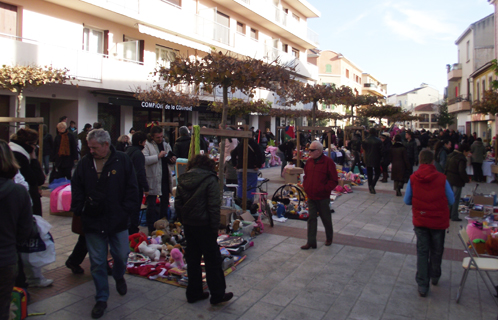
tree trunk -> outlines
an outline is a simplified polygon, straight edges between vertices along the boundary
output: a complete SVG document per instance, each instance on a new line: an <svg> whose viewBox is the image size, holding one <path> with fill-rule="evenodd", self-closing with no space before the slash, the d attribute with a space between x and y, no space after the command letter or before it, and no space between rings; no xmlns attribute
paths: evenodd
<svg viewBox="0 0 498 320"><path fill-rule="evenodd" d="M18 93L16 101L16 107L15 105L16 113L16 117L19 118L20 118L20 114L22 103L23 96L23 92L21 89ZM17 121L15 130L17 131L19 128L20 130L21 122L18 122Z"/></svg>
<svg viewBox="0 0 498 320"><path fill-rule="evenodd" d="M317 101L313 101L312 110L312 127L316 127L316 117ZM315 139L316 131L312 131L312 139L310 140L314 141Z"/></svg>
<svg viewBox="0 0 498 320"><path fill-rule="evenodd" d="M226 159L225 152L225 137L218 137L221 139L220 144L220 148L219 169L220 191L221 198L223 196L224 184L224 177L225 157ZM223 85L223 103L222 116L221 129L225 129L227 120L228 106L228 87Z"/></svg>

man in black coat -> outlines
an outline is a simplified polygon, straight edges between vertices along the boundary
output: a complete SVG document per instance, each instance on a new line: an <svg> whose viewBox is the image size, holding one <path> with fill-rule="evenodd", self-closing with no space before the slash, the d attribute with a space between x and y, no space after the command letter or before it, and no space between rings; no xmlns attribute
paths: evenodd
<svg viewBox="0 0 498 320"><path fill-rule="evenodd" d="M179 128L179 132L180 136L175 142L174 146L173 147L173 153L179 158L183 158L188 159L189 150L190 146L191 138L189 134L188 128L184 126L183 126Z"/></svg>
<svg viewBox="0 0 498 320"><path fill-rule="evenodd" d="M124 277L129 250L128 225L130 215L140 209L140 203L137 198L138 188L136 175L130 158L124 153L116 150L111 144L111 139L109 133L102 129L96 129L89 132L87 139L90 152L79 162L71 182L72 194L71 210L76 216L80 216L90 258L92 275L96 289L96 302L91 314L93 319L102 317L105 311L109 294L107 267L107 257L109 244L111 254L114 260L112 275L116 282L116 289L120 295L126 295L127 287Z"/></svg>
<svg viewBox="0 0 498 320"><path fill-rule="evenodd" d="M362 144L365 154L365 165L367 168L367 174L368 180L369 190L371 194L376 194L375 190L375 186L380 177L380 173L381 159L382 156L381 151L382 147L382 143L380 139L376 137L376 129L372 127L369 131L369 136Z"/></svg>

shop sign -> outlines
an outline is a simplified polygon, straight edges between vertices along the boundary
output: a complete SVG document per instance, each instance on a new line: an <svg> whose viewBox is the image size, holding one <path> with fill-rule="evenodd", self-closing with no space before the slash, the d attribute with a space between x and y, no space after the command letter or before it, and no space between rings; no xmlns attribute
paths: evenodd
<svg viewBox="0 0 498 320"><path fill-rule="evenodd" d="M184 106L176 105L178 106L165 105L157 103L143 101L141 104L141 107L146 108L152 108L163 109L168 110L187 111L193 111L193 107L192 106L186 107L188 106Z"/></svg>

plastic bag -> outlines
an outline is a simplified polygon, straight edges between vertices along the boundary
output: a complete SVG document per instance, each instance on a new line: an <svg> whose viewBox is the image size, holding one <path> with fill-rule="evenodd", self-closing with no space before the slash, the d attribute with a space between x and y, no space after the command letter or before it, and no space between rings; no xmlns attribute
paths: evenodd
<svg viewBox="0 0 498 320"><path fill-rule="evenodd" d="M29 249L28 260L31 265L35 267L42 267L51 263L55 262L55 247L53 238L49 232L52 227L46 220L39 216L35 215L38 231L38 239L29 239L28 244Z"/></svg>

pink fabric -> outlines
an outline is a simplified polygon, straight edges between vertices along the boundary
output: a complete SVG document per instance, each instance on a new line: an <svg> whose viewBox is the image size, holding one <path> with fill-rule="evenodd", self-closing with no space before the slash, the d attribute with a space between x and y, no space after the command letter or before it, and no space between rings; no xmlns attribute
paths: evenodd
<svg viewBox="0 0 498 320"><path fill-rule="evenodd" d="M71 202L71 197L70 184L66 184L58 187L51 192L50 197L50 208L51 212L71 211L70 210ZM69 191L65 188L69 186ZM58 200L60 199L61 201Z"/></svg>
<svg viewBox="0 0 498 320"><path fill-rule="evenodd" d="M276 156L276 152L278 151L278 147L271 146L267 146L267 147L266 151L271 153L271 157L269 163L270 167L272 166L276 166L281 164L281 160L280 157Z"/></svg>

